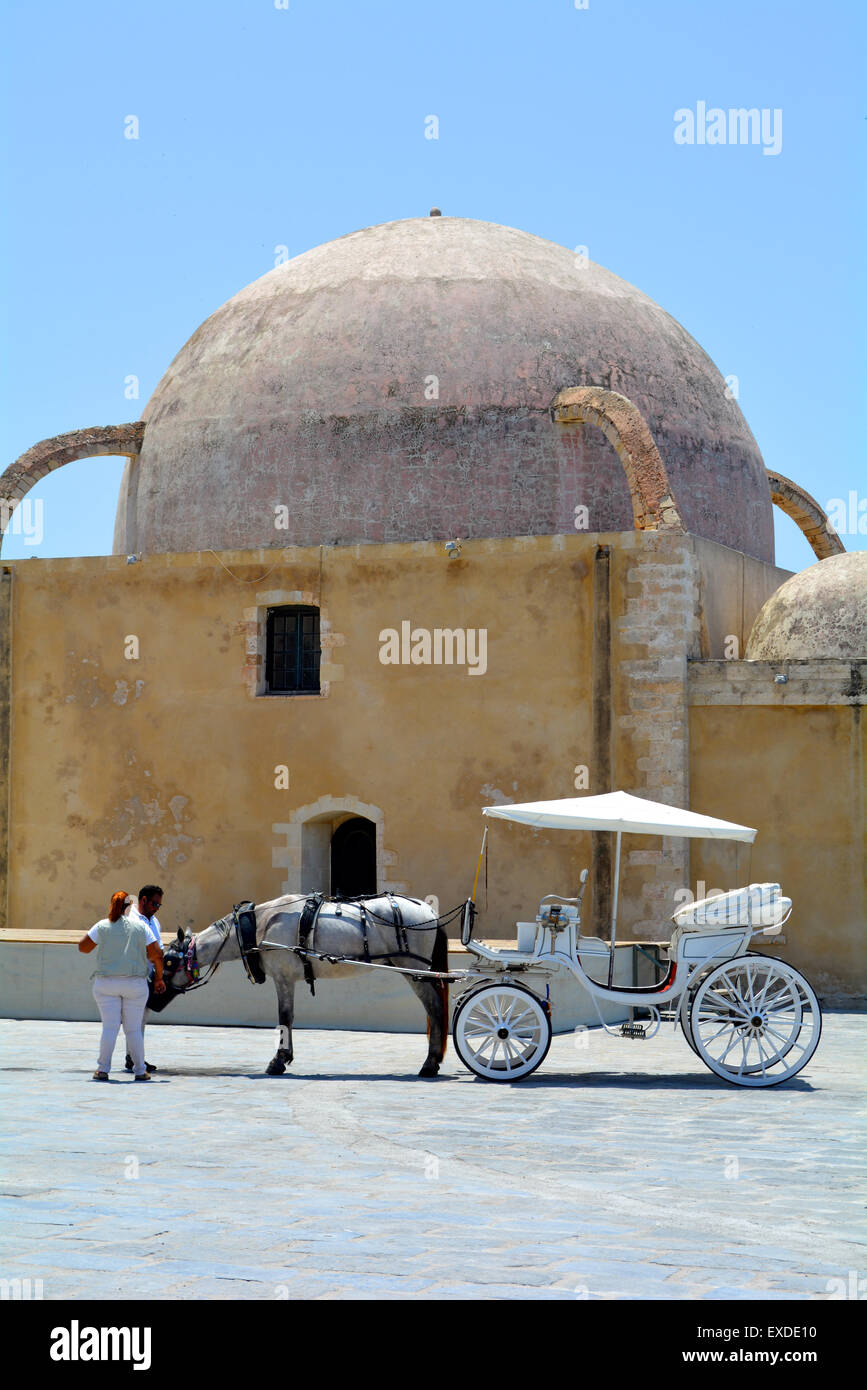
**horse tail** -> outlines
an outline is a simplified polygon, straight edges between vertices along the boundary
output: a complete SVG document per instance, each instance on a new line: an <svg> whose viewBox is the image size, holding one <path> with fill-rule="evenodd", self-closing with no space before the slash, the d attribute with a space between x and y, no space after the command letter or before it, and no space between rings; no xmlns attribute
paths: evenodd
<svg viewBox="0 0 867 1390"><path fill-rule="evenodd" d="M448 934L442 926L437 926L431 963L432 970L439 972L448 972ZM447 1044L449 1016L449 989L448 982L444 980L436 980L436 984L440 992L441 1006L442 1035L443 1041L439 1061L441 1062L445 1055Z"/></svg>

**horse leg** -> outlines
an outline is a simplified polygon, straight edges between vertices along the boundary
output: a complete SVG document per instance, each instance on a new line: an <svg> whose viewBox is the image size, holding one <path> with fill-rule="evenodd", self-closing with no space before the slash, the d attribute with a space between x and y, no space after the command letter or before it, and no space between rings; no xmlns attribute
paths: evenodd
<svg viewBox="0 0 867 1390"><path fill-rule="evenodd" d="M277 1051L266 1069L267 1075L279 1075L284 1073L288 1064L293 1061L292 1032L295 980L277 976L275 980L278 1005L278 1021L280 1032L280 1039Z"/></svg>
<svg viewBox="0 0 867 1390"><path fill-rule="evenodd" d="M447 986L442 981L427 981L407 976L408 983L422 1003L428 1016L429 1049L428 1054L419 1076L424 1077L435 1077L438 1073L440 1064L445 1053L448 1024Z"/></svg>

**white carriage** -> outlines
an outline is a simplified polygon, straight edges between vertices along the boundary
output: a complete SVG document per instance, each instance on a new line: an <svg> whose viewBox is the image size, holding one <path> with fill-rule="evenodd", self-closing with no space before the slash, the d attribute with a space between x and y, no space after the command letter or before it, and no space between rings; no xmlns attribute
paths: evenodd
<svg viewBox="0 0 867 1390"><path fill-rule="evenodd" d="M664 978L651 985L625 986L614 983L621 837L624 833L736 840L752 844L756 830L617 792L606 795L484 808L485 816L550 829L612 831L617 834L610 941L581 933L581 908L588 871L581 871L579 892L574 899L551 894L543 898L534 922L518 923L517 949L502 949L473 938L476 887L464 910L462 941L480 964L466 979L454 1013L452 1031L457 1054L468 1068L486 1080L509 1082L527 1077L544 1061L553 1035L547 985L555 974L569 973L580 981L593 1002L601 1026L610 1033L634 1039L653 1037L664 1023L679 1024L689 1045L709 1068L725 1081L744 1086L772 1086L795 1076L813 1056L821 1033L821 1013L817 997L805 977L784 961L749 949L754 936L776 936L793 908L778 884L758 883L683 906L674 913ZM614 1027L603 1020L602 1004L628 1009L631 1021Z"/></svg>

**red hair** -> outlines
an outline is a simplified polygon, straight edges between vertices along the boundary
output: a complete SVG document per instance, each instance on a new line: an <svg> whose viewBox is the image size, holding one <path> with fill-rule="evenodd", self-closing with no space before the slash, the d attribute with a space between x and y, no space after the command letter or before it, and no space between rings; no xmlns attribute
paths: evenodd
<svg viewBox="0 0 867 1390"><path fill-rule="evenodd" d="M119 920L124 913L130 895L123 891L116 892L112 895L108 915L108 921L113 922Z"/></svg>

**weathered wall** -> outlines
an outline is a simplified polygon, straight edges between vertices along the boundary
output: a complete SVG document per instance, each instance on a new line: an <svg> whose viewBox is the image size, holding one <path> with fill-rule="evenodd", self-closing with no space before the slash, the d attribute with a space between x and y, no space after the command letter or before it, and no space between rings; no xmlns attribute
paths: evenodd
<svg viewBox="0 0 867 1390"><path fill-rule="evenodd" d="M703 659L742 658L745 654L748 640L756 618L767 599L791 577L791 572L713 542L696 537L693 541L701 572L700 597L700 639L701 655ZM736 649L731 642L731 637L736 639Z"/></svg>
<svg viewBox="0 0 867 1390"><path fill-rule="evenodd" d="M855 931L863 917L862 858L863 808L856 813L855 713L837 687L840 673L793 672L788 687L749 673L761 663L700 661L707 633L735 632L779 572L749 566L749 589L731 582L731 552L690 537L634 532L474 541L453 561L434 543L150 556L131 566L120 557L12 562L12 603L9 927L80 929L104 913L110 892L156 879L166 890L163 928L205 925L239 900L328 886L304 881L305 832L359 813L376 823L380 888L438 897L442 911L464 900L472 885L485 803L571 796L576 766L588 767L590 793L618 788L758 826L757 860L728 845L725 863L682 841L628 838L624 843L620 938L667 938L675 891L701 877L722 888L763 876L783 881L809 922L826 913L809 960L834 989L853 983ZM546 892L574 893L581 866L605 867L588 834L566 835L498 823L490 827L488 871L478 891L484 935L509 938ZM281 602L314 602L322 608L322 695L260 696L263 612ZM487 629L487 671L471 676L466 667L381 664L379 633L406 620L416 628ZM842 882L844 906L830 915L806 869L808 844L786 825L789 785L800 788L827 882ZM591 881L587 920L603 931L604 884ZM278 765L289 767L289 790L273 785ZM125 659L125 640L136 635L140 659ZM608 632L610 661L601 660L599 632ZM847 759L843 791L834 759ZM796 687L813 708L794 707Z"/></svg>
<svg viewBox="0 0 867 1390"><path fill-rule="evenodd" d="M757 949L779 954L803 970L826 999L842 1001L867 993L865 846L865 769L864 694L867 663L811 662L706 662L690 669L690 776L693 809L756 826L759 833L753 847L692 841L691 881L703 880L709 890L749 881L779 881L794 904L793 916L783 929L785 944L775 947L772 938L757 938Z"/></svg>
<svg viewBox="0 0 867 1390"><path fill-rule="evenodd" d="M687 657L699 654L699 570L692 538L648 533L641 544L619 545L612 555L612 670L615 740L612 787L636 790L654 800L681 806L689 805L686 699ZM688 878L688 849L683 839L633 836L624 837L621 882L620 932L651 940L667 935L664 922L675 892Z"/></svg>
<svg viewBox="0 0 867 1390"><path fill-rule="evenodd" d="M12 772L10 922L17 930L42 923L48 910L56 926L87 925L104 912L110 891L155 879L166 887L164 926L207 923L245 895L261 901L299 884L286 830L301 807L314 815L337 804L380 820L383 884L417 895L437 894L443 910L465 898L471 886L482 827L482 804L571 794L575 765L590 759L590 590L594 541L580 536L478 543L453 562L434 544L150 557L129 567L120 557L13 564L15 754ZM588 851L570 838L502 826L491 832L488 932L509 935L545 892L572 890ZM251 611L307 593L320 603L330 649L323 651L323 696L256 698L249 670L257 658ZM379 631L408 619L416 627L487 628L487 672L470 676L466 667L386 666L379 662ZM124 641L131 634L140 640L140 660L125 660ZM289 767L289 790L274 788L274 768Z"/></svg>

